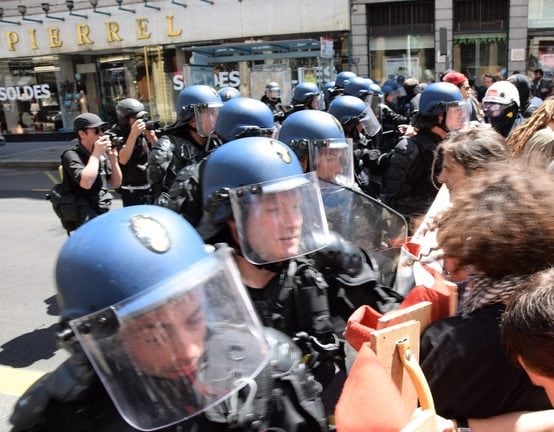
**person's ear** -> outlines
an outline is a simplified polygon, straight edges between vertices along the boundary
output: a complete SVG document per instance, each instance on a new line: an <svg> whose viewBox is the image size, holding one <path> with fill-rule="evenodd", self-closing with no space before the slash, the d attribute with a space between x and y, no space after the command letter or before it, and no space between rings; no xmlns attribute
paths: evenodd
<svg viewBox="0 0 554 432"><path fill-rule="evenodd" d="M238 230L237 229L236 223L234 219L230 219L226 222L230 230L231 235L233 239L236 244L239 244Z"/></svg>

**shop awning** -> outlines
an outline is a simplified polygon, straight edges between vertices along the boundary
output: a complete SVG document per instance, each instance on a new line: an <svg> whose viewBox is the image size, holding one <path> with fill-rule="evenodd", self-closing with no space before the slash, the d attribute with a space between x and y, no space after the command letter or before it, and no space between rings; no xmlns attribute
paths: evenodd
<svg viewBox="0 0 554 432"><path fill-rule="evenodd" d="M316 57L320 56L320 41L315 39L297 39L293 40L268 41L256 42L232 43L217 45L207 45L187 47L183 47L184 50L196 53L206 58L208 64L231 62L248 61L283 58L295 58Z"/></svg>

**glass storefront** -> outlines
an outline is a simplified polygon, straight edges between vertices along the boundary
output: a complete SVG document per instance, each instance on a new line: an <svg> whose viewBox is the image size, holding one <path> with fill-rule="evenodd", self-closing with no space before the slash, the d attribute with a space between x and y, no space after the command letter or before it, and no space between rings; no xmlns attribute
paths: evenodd
<svg viewBox="0 0 554 432"><path fill-rule="evenodd" d="M538 68L542 68L545 73L545 78L554 79L554 0L529 0L528 33L528 42L529 52L527 64L527 72L529 76L533 77L533 71Z"/></svg>
<svg viewBox="0 0 554 432"><path fill-rule="evenodd" d="M412 76L421 81L429 81L434 80L435 48L433 31L434 25L434 2L426 0L415 2L399 2L367 5L366 13L368 25L369 45L370 54L369 59L369 75L374 81L383 82L392 77L400 75L407 77Z"/></svg>
<svg viewBox="0 0 554 432"><path fill-rule="evenodd" d="M478 84L484 74L488 74L501 77L506 78L507 52L507 34L486 34L484 35L455 35L453 43L453 68L463 73Z"/></svg>
<svg viewBox="0 0 554 432"><path fill-rule="evenodd" d="M128 50L124 53L98 56L92 55L66 55L29 58L5 59L0 60L0 121L3 134L32 134L48 132L71 132L73 125L73 120L78 114L88 111L98 113L102 118L111 123L116 123L115 106L121 100L128 97L136 98L143 103L153 119L160 120L162 125L173 123L176 117L174 105L178 92L174 85L174 77L178 72L175 59L175 48L155 46Z"/></svg>

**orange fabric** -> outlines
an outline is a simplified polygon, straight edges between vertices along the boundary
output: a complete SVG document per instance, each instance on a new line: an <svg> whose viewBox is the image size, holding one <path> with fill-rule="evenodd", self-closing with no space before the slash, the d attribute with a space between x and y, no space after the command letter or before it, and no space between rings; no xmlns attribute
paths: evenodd
<svg viewBox="0 0 554 432"><path fill-rule="evenodd" d="M422 301L430 301L432 305L431 322L447 317L451 315L450 306L452 288L448 287L445 283L446 280L443 275L430 267L424 265L424 268L434 276L434 283L431 289L424 286L419 285L413 288L406 296L399 308L407 307L418 303Z"/></svg>
<svg viewBox="0 0 554 432"><path fill-rule="evenodd" d="M404 404L401 396L390 375L379 361L375 354L371 349L369 343L365 343L361 347L345 383L335 411L335 421L338 432L399 432L410 420L411 414Z"/></svg>
<svg viewBox="0 0 554 432"><path fill-rule="evenodd" d="M359 351L363 343L370 340L370 336L377 325L377 320L383 315L370 306L366 305L363 305L356 310L349 318L347 324L344 334L345 338L352 347L357 351Z"/></svg>
<svg viewBox="0 0 554 432"><path fill-rule="evenodd" d="M424 268L434 276L435 281L432 288L427 288L424 286L416 286L410 291L398 308L401 309L418 303L424 301L429 301L432 303L431 322L450 316L451 316L451 298L452 288L446 285L444 276L430 267L424 265ZM368 342L371 334L377 326L377 320L384 315L367 305L362 305L349 317L344 334L345 338L348 342L355 350L359 351L363 343Z"/></svg>

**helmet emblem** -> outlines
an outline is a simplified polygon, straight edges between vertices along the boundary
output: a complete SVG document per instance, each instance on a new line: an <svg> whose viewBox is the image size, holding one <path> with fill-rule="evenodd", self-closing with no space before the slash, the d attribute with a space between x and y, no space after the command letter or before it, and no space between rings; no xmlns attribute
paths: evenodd
<svg viewBox="0 0 554 432"><path fill-rule="evenodd" d="M271 140L270 142L278 156L287 164L291 163L292 159L289 151L285 146L284 144L276 140Z"/></svg>
<svg viewBox="0 0 554 432"><path fill-rule="evenodd" d="M171 243L166 231L158 221L150 217L141 215L137 215L130 219L130 226L133 233L140 243L150 250L156 253L165 253L170 249Z"/></svg>

